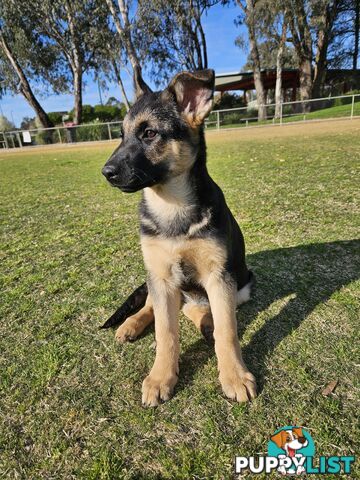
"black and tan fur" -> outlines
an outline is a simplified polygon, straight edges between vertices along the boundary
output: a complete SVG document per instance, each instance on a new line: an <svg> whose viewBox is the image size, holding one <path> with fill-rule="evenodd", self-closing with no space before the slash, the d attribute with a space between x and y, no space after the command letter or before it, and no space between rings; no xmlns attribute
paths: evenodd
<svg viewBox="0 0 360 480"><path fill-rule="evenodd" d="M116 337L120 342L135 339L155 318L156 355L154 364L142 387L142 401L145 406L154 406L170 398L178 378L179 344L178 316L180 307L209 340L214 337L220 380L225 395L238 401L247 401L256 397L256 382L243 362L236 329L236 306L249 299L252 274L246 267L244 240L239 227L226 204L222 191L210 177L207 170L203 122L211 110L214 84L214 71L206 70L194 73L184 72L176 75L164 91L154 93L145 85L138 71L136 82L137 99L124 120L122 142L103 168L103 173L112 185L126 192L144 190L140 207L141 245L145 264L148 273L147 286L141 286L104 326L115 324L134 311L117 330Z"/></svg>

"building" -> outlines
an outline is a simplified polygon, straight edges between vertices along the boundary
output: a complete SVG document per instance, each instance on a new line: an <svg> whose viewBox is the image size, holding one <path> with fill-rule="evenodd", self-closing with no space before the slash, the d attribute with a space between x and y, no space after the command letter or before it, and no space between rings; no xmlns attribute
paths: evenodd
<svg viewBox="0 0 360 480"><path fill-rule="evenodd" d="M324 88L328 95L335 94L342 94L354 89L360 89L360 69L356 70L346 69L331 69L326 72ZM222 93L228 91L242 91L244 96L244 102L247 103L248 98L246 93L255 90L254 77L252 70L245 72L237 72L233 73L217 74L215 80L215 91ZM282 73L282 79L283 97L285 101L296 101L297 95L300 83L300 77L298 69L283 68ZM261 74L266 93L275 90L276 78L276 69L262 69Z"/></svg>

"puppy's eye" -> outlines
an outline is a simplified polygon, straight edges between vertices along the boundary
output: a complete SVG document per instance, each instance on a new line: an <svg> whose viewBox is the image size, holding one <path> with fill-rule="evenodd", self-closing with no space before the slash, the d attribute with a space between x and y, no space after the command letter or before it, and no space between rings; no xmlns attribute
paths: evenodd
<svg viewBox="0 0 360 480"><path fill-rule="evenodd" d="M143 136L144 139L150 139L150 140L154 139L157 135L158 133L154 130L150 129L146 129Z"/></svg>

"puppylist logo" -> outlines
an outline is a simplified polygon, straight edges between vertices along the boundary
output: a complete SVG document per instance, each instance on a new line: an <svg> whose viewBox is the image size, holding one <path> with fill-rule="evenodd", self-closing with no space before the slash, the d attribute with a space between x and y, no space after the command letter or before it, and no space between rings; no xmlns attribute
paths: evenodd
<svg viewBox="0 0 360 480"><path fill-rule="evenodd" d="M285 426L275 431L268 443L268 455L256 457L236 457L235 464L235 470L238 475L246 470L252 473L270 473L275 470L282 475L322 474L350 474L352 464L355 460L355 456L341 456L321 457L315 458L315 444L310 434L304 427L292 426Z"/></svg>

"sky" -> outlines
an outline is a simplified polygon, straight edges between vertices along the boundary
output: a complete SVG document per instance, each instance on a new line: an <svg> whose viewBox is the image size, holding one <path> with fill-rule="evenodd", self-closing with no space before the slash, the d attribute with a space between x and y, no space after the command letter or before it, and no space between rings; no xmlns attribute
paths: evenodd
<svg viewBox="0 0 360 480"><path fill-rule="evenodd" d="M235 6L224 7L220 5L216 5L210 9L208 15L203 18L203 24L206 36L207 42L209 62L209 67L215 69L216 73L225 73L239 71L242 65L246 63L246 53L234 45L235 38L244 31L244 27L235 27L234 20L239 13L239 7ZM4 115L18 127L25 116L31 117L35 116L34 112L21 95L12 96L6 95L0 99L0 115ZM45 111L67 111L73 109L73 96L70 94L63 94L59 95L54 94L41 97L39 95L39 100ZM89 104L94 105L100 103L98 88L97 84L92 80L91 76L87 75L84 78L83 104ZM102 91L102 97L104 104L111 95L120 99L120 94L119 89L116 84L109 83L106 91ZM124 80L126 91L131 93L132 89L132 80L124 73ZM144 77L151 87L151 82L146 76L146 71Z"/></svg>

